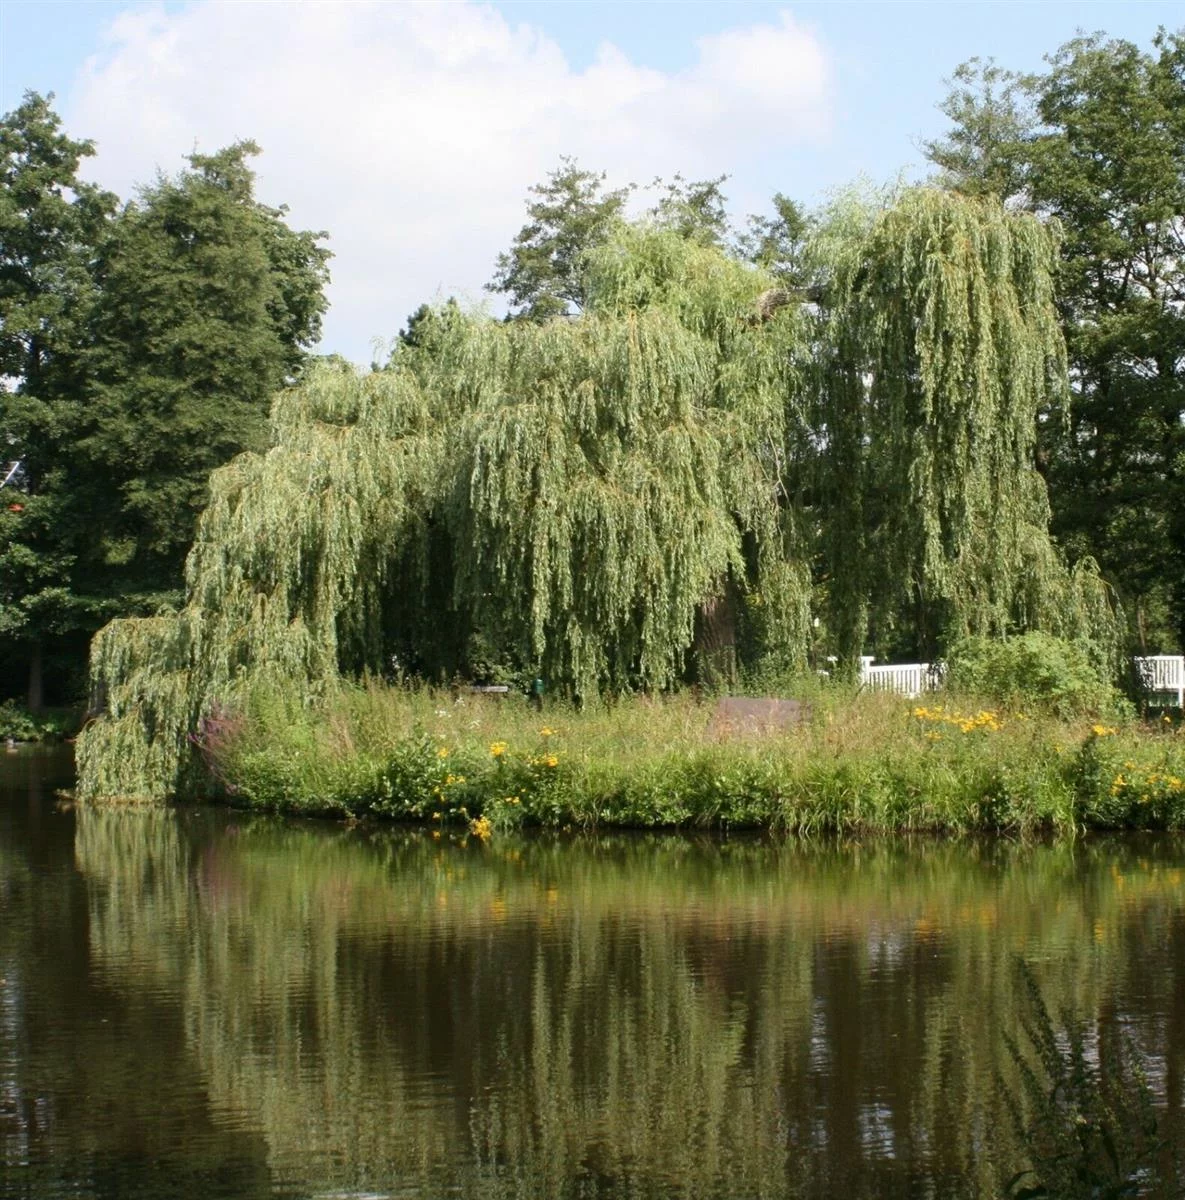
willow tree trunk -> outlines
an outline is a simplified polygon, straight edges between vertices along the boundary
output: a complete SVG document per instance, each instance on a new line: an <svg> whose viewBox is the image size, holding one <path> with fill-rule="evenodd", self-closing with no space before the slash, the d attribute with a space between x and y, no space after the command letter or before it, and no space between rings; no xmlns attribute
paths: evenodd
<svg viewBox="0 0 1185 1200"><path fill-rule="evenodd" d="M694 649L698 681L711 689L732 684L736 676L736 587L725 581L719 594L703 603L697 612Z"/></svg>

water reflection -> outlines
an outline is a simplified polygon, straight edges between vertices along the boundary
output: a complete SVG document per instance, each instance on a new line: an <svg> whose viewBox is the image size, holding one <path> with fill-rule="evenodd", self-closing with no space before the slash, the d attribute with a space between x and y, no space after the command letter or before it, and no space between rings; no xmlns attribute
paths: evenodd
<svg viewBox="0 0 1185 1200"><path fill-rule="evenodd" d="M991 1157L1010 1153L992 1099L1003 1028L1014 1027L1013 953L1033 960L1050 1004L1129 1025L1148 1054L1172 1122L1180 1120L1185 1017L1182 851L1171 841L1048 847L935 843L824 847L632 837L457 844L406 831L365 832L192 810L132 812L82 810L73 816L73 862L30 884L31 849L4 827L3 887L30 888L53 910L20 938L0 934L5 961L19 963L18 1020L29 1030L47 993L84 986L87 1006L61 1000L44 1020L69 1026L58 1075L36 1050L10 1052L0 1072L4 1087L34 1074L57 1131L2 1144L9 1164L41 1136L56 1161L78 1161L95 1142L109 1158L198 1153L188 1170L217 1195L212 1163L239 1163L226 1194L359 1192L432 1196L950 1196L992 1194Z"/></svg>

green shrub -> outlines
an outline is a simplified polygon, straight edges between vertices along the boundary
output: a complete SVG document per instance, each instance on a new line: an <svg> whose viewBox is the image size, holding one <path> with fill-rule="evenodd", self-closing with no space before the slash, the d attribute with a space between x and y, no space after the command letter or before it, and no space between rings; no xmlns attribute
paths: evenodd
<svg viewBox="0 0 1185 1200"><path fill-rule="evenodd" d="M32 742L58 740L70 734L77 729L77 715L73 710L55 709L35 714L12 699L0 703L0 740L8 740Z"/></svg>
<svg viewBox="0 0 1185 1200"><path fill-rule="evenodd" d="M953 691L984 697L1008 707L1048 711L1062 717L1116 714L1124 703L1114 686L1100 674L1082 645L1038 631L1004 639L969 637L954 645L948 657L948 687Z"/></svg>

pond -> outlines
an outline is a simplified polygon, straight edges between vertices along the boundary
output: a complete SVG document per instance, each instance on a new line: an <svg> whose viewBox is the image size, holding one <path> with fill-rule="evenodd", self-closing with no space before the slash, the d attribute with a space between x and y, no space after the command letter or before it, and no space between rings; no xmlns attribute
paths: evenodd
<svg viewBox="0 0 1185 1200"><path fill-rule="evenodd" d="M1048 845L938 841L804 844L766 839L599 835L475 839L444 831L314 824L213 809L72 810L53 796L71 770L62 754L24 749L0 758L0 1194L6 1197L837 1197L987 1196L1018 1153L996 1099L1017 1080L1003 1035L1018 1035L1025 993L1013 964L1024 957L1049 1005L1134 1040L1170 1137L1181 1128L1185 1027L1185 844L1171 837Z"/></svg>

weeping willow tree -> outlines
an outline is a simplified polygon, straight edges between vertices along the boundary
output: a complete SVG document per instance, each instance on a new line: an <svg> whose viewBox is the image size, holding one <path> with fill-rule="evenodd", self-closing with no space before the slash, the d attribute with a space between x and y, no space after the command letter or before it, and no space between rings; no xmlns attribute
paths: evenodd
<svg viewBox="0 0 1185 1200"><path fill-rule="evenodd" d="M815 361L813 422L819 445L814 472L827 619L840 657L851 658L872 642L911 641L911 648L929 657L962 634L1002 635L1015 628L1043 628L1069 636L1091 635L1112 647L1116 629L1105 587L1090 562L1070 572L1048 538L1049 511L1044 482L1035 468L1035 443L1040 416L1065 405L1068 376L1052 286L1057 230L1001 206L931 189L904 192L890 208L842 205L820 232L814 256L826 280Z"/></svg>
<svg viewBox="0 0 1185 1200"><path fill-rule="evenodd" d="M698 618L727 596L759 595L767 612L760 650L803 662L811 585L804 557L796 557L791 507L781 503L780 469L790 398L787 346L794 342L798 316L788 309L766 325L751 320L765 276L669 232L628 228L591 268L595 298L583 319L537 325L444 313L417 347L369 376L327 366L276 401L270 452L241 457L211 477L211 498L187 566L187 607L176 617L113 623L95 641L92 672L106 715L88 729L79 747L80 788L91 795L158 795L182 786L193 757L189 738L204 719L233 704L238 686L261 676L315 691L340 673L383 670L393 658L429 677L463 671L473 637L497 643L503 656L572 694L671 686L689 671Z"/></svg>
<svg viewBox="0 0 1185 1200"><path fill-rule="evenodd" d="M670 687L706 665L694 650L731 647L740 615L760 612L741 655L802 667L811 637L813 593L841 652L852 657L885 625L912 626L921 640L1066 620L1099 592L1091 572L1068 573L1047 537L1044 489L1032 465L1036 416L1065 386L1065 364L1052 308L1050 234L1030 219L957 197L918 191L854 222L824 224L815 249L823 304L769 303L770 278L720 252L647 225L627 226L587 258L587 307L579 319L505 323L447 308L424 321L387 369L366 374L326 365L275 402L270 451L241 457L211 477L211 498L187 566L187 606L176 616L113 623L95 639L91 671L104 714L79 741L80 790L84 796L157 796L190 789L194 731L236 704L239 688L263 679L313 695L340 675L402 666L430 679L473 672L476 646L495 646L503 659L572 695ZM1081 619L1106 624L1106 605Z"/></svg>

